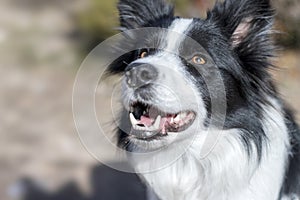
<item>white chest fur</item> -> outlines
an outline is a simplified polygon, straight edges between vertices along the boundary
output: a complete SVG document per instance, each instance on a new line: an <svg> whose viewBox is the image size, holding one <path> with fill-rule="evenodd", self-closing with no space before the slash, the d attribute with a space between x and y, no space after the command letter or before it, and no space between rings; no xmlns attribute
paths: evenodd
<svg viewBox="0 0 300 200"><path fill-rule="evenodd" d="M282 114L277 110L272 107L265 107L265 114L262 120L264 130L268 137L268 144L266 149L264 149L262 159L258 166L256 157L249 159L247 154L239 139L239 129L234 129L225 131L221 131L221 135L218 143L208 156L204 159L199 158L199 147L203 141L201 134L196 138L184 154L176 161L165 168L155 171L150 170L159 168L160 163L159 161L171 155L173 151L162 151L153 158L148 159L142 163L135 163L135 167L137 172L149 171L149 173L144 173L140 175L154 190L162 200L241 200L277 200L283 179L286 161L289 148L288 135ZM275 108L280 108L276 101L272 101Z"/></svg>

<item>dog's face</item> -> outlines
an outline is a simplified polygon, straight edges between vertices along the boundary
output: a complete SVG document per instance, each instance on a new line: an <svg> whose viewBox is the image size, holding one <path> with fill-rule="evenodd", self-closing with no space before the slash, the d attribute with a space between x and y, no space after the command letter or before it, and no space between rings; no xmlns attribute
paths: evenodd
<svg viewBox="0 0 300 200"><path fill-rule="evenodd" d="M210 121L212 114L212 101L225 108L225 113L221 112L221 107L215 111L220 115L224 115L224 122L221 122L225 129L235 128L240 124L237 120L243 120L243 116L237 113L242 110L251 117L253 113L246 109L254 99L253 92L260 98L261 83L265 81L268 62L265 58L270 47L269 40L269 29L271 25L272 14L268 1L254 0L228 0L222 4L218 4L208 14L206 19L186 19L174 16L172 7L160 0L139 1L127 0L121 0L119 6L121 27L125 30L149 27L157 27L143 32L143 37L132 36L127 42L141 47L125 54L113 63L110 68L111 73L123 73L122 88L122 98L124 107L123 122L128 125L126 130L120 130L120 144L126 146L127 150L134 151L143 151L154 150L181 140L186 140L205 131L211 125L217 127L218 121L214 124ZM253 122L240 128L247 130L260 125ZM256 139L256 135L244 135L243 137ZM265 83L261 89L266 89ZM224 97L222 89L226 95Z"/></svg>

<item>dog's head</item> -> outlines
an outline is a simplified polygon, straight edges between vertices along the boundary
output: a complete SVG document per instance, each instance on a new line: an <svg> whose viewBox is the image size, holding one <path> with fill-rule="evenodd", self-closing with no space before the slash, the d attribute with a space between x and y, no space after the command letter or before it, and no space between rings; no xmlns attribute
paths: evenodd
<svg viewBox="0 0 300 200"><path fill-rule="evenodd" d="M134 151L138 149L149 150L159 148L175 141L190 138L192 134L199 134L210 126L220 128L216 119L214 123L211 122L213 100L218 105L225 108L225 113L221 112L221 108L216 109L217 115L224 115L223 129L239 128L245 132L240 138L248 143L252 139L259 146L262 141L263 136L253 135L254 129L261 129L260 122L254 119L259 115L259 102L265 101L265 94L272 91L267 69L270 65L268 59L272 55L271 30L273 15L269 0L227 0L223 3L217 3L213 9L208 11L206 19L195 18L187 19L174 16L173 7L162 0L120 0L118 6L122 31L127 34L126 41L121 42L138 46L135 50L126 53L110 65L110 72L123 74L122 89L122 98L125 109L122 122L124 127L120 131L120 144L126 146L127 150ZM142 35L126 32L134 29L141 29ZM242 123L249 118L253 119L247 123Z"/></svg>

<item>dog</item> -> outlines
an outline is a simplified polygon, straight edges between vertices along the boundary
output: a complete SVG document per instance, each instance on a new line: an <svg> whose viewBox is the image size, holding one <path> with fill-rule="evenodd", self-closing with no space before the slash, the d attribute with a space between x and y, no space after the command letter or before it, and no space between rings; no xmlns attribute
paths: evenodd
<svg viewBox="0 0 300 200"><path fill-rule="evenodd" d="M128 157L136 171L161 200L278 200L290 200L300 199L300 132L291 111L277 91L269 71L273 68L272 59L276 52L276 46L272 40L274 32L272 28L274 19L274 11L269 0L228 0L217 2L213 8L208 11L206 19L198 18L186 19L174 15L174 9L171 4L162 0L120 0L118 4L121 31L126 35L121 43L128 45L138 45L136 49L125 53L109 65L109 73L122 75L122 101L124 107L118 132L118 145L128 152ZM126 32L135 30L144 30L142 35Z"/></svg>

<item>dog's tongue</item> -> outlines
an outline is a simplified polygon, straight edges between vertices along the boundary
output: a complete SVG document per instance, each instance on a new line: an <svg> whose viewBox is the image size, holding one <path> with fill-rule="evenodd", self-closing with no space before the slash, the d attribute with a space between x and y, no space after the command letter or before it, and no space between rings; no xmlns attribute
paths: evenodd
<svg viewBox="0 0 300 200"><path fill-rule="evenodd" d="M152 126L155 120L155 119L145 116L141 116L139 122L137 123L142 124L148 127ZM166 128L165 126L167 121L168 122L170 123L171 117L162 117L160 121L159 128L160 131L161 129L162 133L164 133L167 131L165 130Z"/></svg>
<svg viewBox="0 0 300 200"><path fill-rule="evenodd" d="M149 127L150 126L153 124L154 120L154 119L144 116L141 116L140 119L139 123Z"/></svg>

